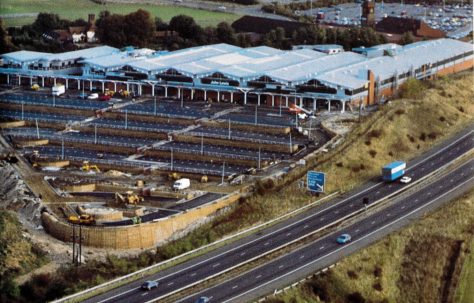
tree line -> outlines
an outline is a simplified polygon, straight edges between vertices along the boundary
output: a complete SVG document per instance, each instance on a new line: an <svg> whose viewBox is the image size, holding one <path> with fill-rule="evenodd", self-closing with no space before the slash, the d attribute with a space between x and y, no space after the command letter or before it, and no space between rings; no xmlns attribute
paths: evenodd
<svg viewBox="0 0 474 303"><path fill-rule="evenodd" d="M307 24L292 32L285 32L284 28L278 27L265 34L258 39L252 38L248 33L236 33L230 24L222 22L215 26L201 27L191 16L177 15L167 22L159 18L154 18L148 11L140 9L127 15L115 14L105 10L100 13L96 22L96 35L100 43L120 48L127 46L144 47L155 49L175 50L189 47L219 43L225 43L245 47L264 45L286 50L291 49L293 45L304 44L338 44L349 50L354 47L369 46L386 43L386 38L372 29L355 27L346 29L320 27L316 24ZM40 13L34 23L18 28L9 28L8 33L4 30L0 21L0 53L22 49L51 52L59 52L77 49L75 45L71 44L65 45L53 40L47 40L42 37L42 33L57 29L66 29L70 26L88 26L87 22L82 19L71 21L59 18L57 14ZM413 36L407 34L402 37L401 43L405 44L413 41Z"/></svg>

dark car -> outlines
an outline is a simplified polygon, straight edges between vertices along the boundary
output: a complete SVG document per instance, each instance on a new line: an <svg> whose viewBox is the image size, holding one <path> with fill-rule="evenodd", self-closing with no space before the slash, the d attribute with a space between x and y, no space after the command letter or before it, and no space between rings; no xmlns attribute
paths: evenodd
<svg viewBox="0 0 474 303"><path fill-rule="evenodd" d="M150 289L154 288L158 287L159 283L156 281L154 281L150 280L152 281L147 281L142 284L141 287L142 289L147 290L152 290Z"/></svg>

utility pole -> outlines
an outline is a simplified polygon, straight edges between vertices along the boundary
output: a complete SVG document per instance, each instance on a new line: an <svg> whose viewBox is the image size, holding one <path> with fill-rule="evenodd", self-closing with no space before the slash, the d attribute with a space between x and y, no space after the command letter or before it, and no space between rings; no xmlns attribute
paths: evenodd
<svg viewBox="0 0 474 303"><path fill-rule="evenodd" d="M125 109L125 129L129 128L128 127L128 111L129 110Z"/></svg>
<svg viewBox="0 0 474 303"><path fill-rule="evenodd" d="M79 245L78 258L78 262L77 262L79 266L81 264L82 248L82 225L79 225Z"/></svg>
<svg viewBox="0 0 474 303"><path fill-rule="evenodd" d="M260 171L261 167L261 147L259 147L258 158L258 168Z"/></svg>
<svg viewBox="0 0 474 303"><path fill-rule="evenodd" d="M201 155L203 155L203 133L201 133Z"/></svg>
<svg viewBox="0 0 474 303"><path fill-rule="evenodd" d="M279 114L280 118L282 114L282 104L281 103L282 101L280 97L279 108Z"/></svg>
<svg viewBox="0 0 474 303"><path fill-rule="evenodd" d="M224 184L225 168L225 162L223 162L222 171L221 185L222 184Z"/></svg>
<svg viewBox="0 0 474 303"><path fill-rule="evenodd" d="M76 235L75 224L72 224L73 235L72 236L73 248L72 259L72 263L75 264L76 264Z"/></svg>
<svg viewBox="0 0 474 303"><path fill-rule="evenodd" d="M41 138L40 137L38 124L38 120L36 117L35 122L36 120L36 125L37 139Z"/></svg>
<svg viewBox="0 0 474 303"><path fill-rule="evenodd" d="M257 119L258 120L257 116L258 118L257 106L256 104L255 109L255 125L257 125L257 121L258 123Z"/></svg>
<svg viewBox="0 0 474 303"><path fill-rule="evenodd" d="M291 129L290 131L290 136L289 140L290 138L289 142L290 140L289 144L290 150L290 155L292 152L292 138Z"/></svg>
<svg viewBox="0 0 474 303"><path fill-rule="evenodd" d="M171 148L171 170L173 170L173 148Z"/></svg>
<svg viewBox="0 0 474 303"><path fill-rule="evenodd" d="M183 94L184 96L184 87L181 93L181 108L183 108L184 99Z"/></svg>

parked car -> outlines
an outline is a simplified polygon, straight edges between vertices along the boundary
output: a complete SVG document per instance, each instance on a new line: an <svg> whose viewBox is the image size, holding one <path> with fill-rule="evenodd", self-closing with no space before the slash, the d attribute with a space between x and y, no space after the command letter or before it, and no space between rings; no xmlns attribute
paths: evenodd
<svg viewBox="0 0 474 303"><path fill-rule="evenodd" d="M106 94L102 94L104 95L100 95L99 98L100 101L109 101L111 98L111 96Z"/></svg>
<svg viewBox="0 0 474 303"><path fill-rule="evenodd" d="M157 281L150 280L145 282L141 285L141 289L147 290L151 290L153 288L157 288L159 284Z"/></svg>
<svg viewBox="0 0 474 303"><path fill-rule="evenodd" d="M93 94L90 94L87 98L92 100L100 98L98 97L100 96L96 93L91 93Z"/></svg>
<svg viewBox="0 0 474 303"><path fill-rule="evenodd" d="M341 235L337 237L336 242L339 244L345 244L351 241L351 236L348 234L341 234Z"/></svg>
<svg viewBox="0 0 474 303"><path fill-rule="evenodd" d="M81 92L78 97L82 99L86 99L88 96L88 94L87 93L83 93Z"/></svg>
<svg viewBox="0 0 474 303"><path fill-rule="evenodd" d="M405 176L401 178L400 181L402 183L407 184L411 182L412 178L408 177L409 176Z"/></svg>
<svg viewBox="0 0 474 303"><path fill-rule="evenodd" d="M197 301L196 299L195 303L206 303L210 302L210 299L207 297L204 296L200 297Z"/></svg>

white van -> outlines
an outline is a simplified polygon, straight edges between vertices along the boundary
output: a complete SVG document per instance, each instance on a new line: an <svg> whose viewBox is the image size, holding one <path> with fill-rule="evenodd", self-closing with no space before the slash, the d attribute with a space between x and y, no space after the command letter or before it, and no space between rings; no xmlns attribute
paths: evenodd
<svg viewBox="0 0 474 303"><path fill-rule="evenodd" d="M180 179L175 181L173 185L173 189L176 190L182 190L190 187L190 179L186 178L182 178Z"/></svg>

